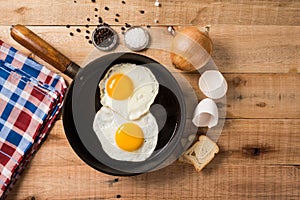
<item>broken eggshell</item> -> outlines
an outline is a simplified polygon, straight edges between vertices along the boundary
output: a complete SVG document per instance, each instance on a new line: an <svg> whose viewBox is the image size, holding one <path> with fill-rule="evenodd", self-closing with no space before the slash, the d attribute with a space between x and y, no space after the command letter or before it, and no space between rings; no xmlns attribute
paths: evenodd
<svg viewBox="0 0 300 200"><path fill-rule="evenodd" d="M195 110L194 113L192 121L195 126L200 127L206 127L211 128L217 125L218 123L218 110L217 106L213 100L208 98L205 98L197 105Z"/></svg>
<svg viewBox="0 0 300 200"><path fill-rule="evenodd" d="M226 94L228 87L226 80L220 72L216 70L208 70L204 72L199 79L199 87L203 94L210 98L214 99L218 99L223 97Z"/></svg>

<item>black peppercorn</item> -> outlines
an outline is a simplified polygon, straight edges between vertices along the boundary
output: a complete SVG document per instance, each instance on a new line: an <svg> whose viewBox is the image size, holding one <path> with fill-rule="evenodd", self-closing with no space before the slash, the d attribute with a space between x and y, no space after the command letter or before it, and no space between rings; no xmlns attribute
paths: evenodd
<svg viewBox="0 0 300 200"><path fill-rule="evenodd" d="M94 40L96 44L97 45L102 47L106 47L110 45L113 41L113 36L114 36L113 32L109 29L105 28L101 29L97 29L94 35Z"/></svg>
<svg viewBox="0 0 300 200"><path fill-rule="evenodd" d="M106 50L110 50L116 46L117 44L118 37L114 30L109 27L104 25L105 26L100 26L100 27L94 30L92 37L94 45L101 50L108 51Z"/></svg>

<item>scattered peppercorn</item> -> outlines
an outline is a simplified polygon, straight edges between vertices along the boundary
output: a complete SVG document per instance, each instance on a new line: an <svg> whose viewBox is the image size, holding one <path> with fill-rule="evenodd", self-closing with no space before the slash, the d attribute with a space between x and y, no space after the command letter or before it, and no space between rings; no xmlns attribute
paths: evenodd
<svg viewBox="0 0 300 200"><path fill-rule="evenodd" d="M121 195L118 194L117 196L116 194L116 198L121 198Z"/></svg>
<svg viewBox="0 0 300 200"><path fill-rule="evenodd" d="M102 36L96 36L97 34L94 34L94 38L91 38L95 41L92 41L88 35L85 35L85 39L90 40L88 41L91 45L93 43L99 46L103 46L103 47L111 45L113 41L114 35L115 33L109 29L108 28L104 29L100 28L99 30L102 30L97 33L101 35ZM102 18L100 17L98 13L94 13L95 18L98 18L98 23L97 27L108 26L109 28L110 24L104 23ZM122 32L120 33L125 34L126 29L131 27L130 23L125 23L121 28ZM116 12L114 20L115 22L119 22L120 20L120 14ZM106 7L105 5L104 10L109 11L110 9L107 5ZM145 14L145 10L139 10L140 14ZM95 7L94 6L94 11L97 12L99 11L99 8ZM78 28L77 27L76 32L80 33L82 29ZM123 0L120 2L125 5L127 1ZM90 30L85 30L86 34L90 34ZM74 36L74 32L69 32L70 36ZM88 23L84 26L89 29L89 27ZM89 22L92 20L89 18L85 19ZM66 28L70 28L71 26L66 24ZM92 3L96 3L96 0L91 0ZM116 198L121 198L121 195L117 195ZM158 19L157 19L153 22L158 23ZM147 25L147 28L151 28L150 25ZM72 2L77 3L77 0L75 0ZM107 32L103 33L103 31L104 30Z"/></svg>

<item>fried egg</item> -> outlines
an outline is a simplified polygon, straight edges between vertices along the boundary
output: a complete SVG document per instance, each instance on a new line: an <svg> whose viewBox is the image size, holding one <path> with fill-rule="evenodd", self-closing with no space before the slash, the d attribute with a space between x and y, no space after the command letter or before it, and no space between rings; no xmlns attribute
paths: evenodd
<svg viewBox="0 0 300 200"><path fill-rule="evenodd" d="M159 84L152 72L148 68L134 64L126 63L124 64L118 64L111 67L99 84L100 92L101 104L110 108L125 118L131 120L137 119L144 114L149 111L150 106L154 101L159 89Z"/></svg>
<svg viewBox="0 0 300 200"><path fill-rule="evenodd" d="M105 153L112 158L116 160L127 161L132 161L137 162L146 160L153 152L156 146L158 137L158 126L155 117L149 112L141 117L137 120L127 120L118 114L107 107L104 106L96 113L93 124L93 128L100 142Z"/></svg>

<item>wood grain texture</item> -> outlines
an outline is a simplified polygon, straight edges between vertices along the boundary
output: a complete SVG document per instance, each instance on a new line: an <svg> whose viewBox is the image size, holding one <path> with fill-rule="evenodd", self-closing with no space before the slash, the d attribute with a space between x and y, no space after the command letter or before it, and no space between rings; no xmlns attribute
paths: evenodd
<svg viewBox="0 0 300 200"><path fill-rule="evenodd" d="M57 68L60 71L64 73L69 65L70 65L71 61L61 53L58 51L44 40L37 35L25 26L24 25L16 24L18 25L14 25L11 29L11 37L17 42L29 50L48 63L52 66Z"/></svg>
<svg viewBox="0 0 300 200"><path fill-rule="evenodd" d="M94 58L103 55L92 46L85 37L90 35L85 30L92 31L98 23L98 15L120 33L125 22L135 25L151 25L152 47L168 44L171 38L165 25L172 25L176 30L185 25L196 25L200 26L211 24L210 35L214 44L213 59L228 82L227 105L217 102L218 108L227 110L226 120L221 136L218 141L220 151L209 165L200 173L196 173L192 166L177 162L161 170L134 177L114 177L100 173L86 165L73 151L67 141L63 128L61 118L56 122L47 139L9 195L8 200L81 199L241 199L291 199L295 200L300 198L300 95L300 0L264 0L260 1L240 0L229 1L195 0L161 0L162 7L158 8L154 6L154 0L137 1L133 0L125 0L127 4L122 4L120 0L96 0L96 4L89 0L70 0L62 1L58 0L44 1L39 0L13 1L0 0L1 15L0 30L0 39L28 54L51 69L57 71L13 40L9 35L10 26L19 23L24 24L72 60L83 66ZM150 48L144 54L161 62L175 74L179 72L172 68L168 52ZM204 97L197 88L198 75L194 73L182 74L196 90L199 100ZM204 134L208 129L200 128L198 134ZM70 83L71 78L61 75ZM156 18L160 23L153 23ZM110 11L104 10L105 5ZM71 28L65 28L68 23ZM68 34L74 33L73 38ZM121 17L116 17L117 12ZM77 32L78 27L82 32ZM144 14L139 13L144 10Z"/></svg>
<svg viewBox="0 0 300 200"><path fill-rule="evenodd" d="M229 199L297 199L299 194L299 166L300 162L299 153L299 131L300 121L284 119L274 120L238 120L227 120L222 134L218 142L221 151L212 162L202 172L198 173L190 165L177 162L161 170L134 177L113 177L98 172L89 167L78 158L67 143L62 127L62 120L57 121L47 140L32 161L29 167L12 191L8 199L49 199L112 199L120 195L122 199L197 199L201 198L214 199L221 199L225 197ZM254 153L253 148L260 148L260 153Z"/></svg>
<svg viewBox="0 0 300 200"><path fill-rule="evenodd" d="M214 51L212 56L221 73L300 73L300 26L245 26L235 25L231 26L225 25L215 25L211 27L210 35L214 44ZM93 56L95 57L103 54L95 49L84 36L90 36L90 34L85 33L86 29L92 32L95 27L91 27L87 28L82 26L75 26L70 28L55 26L54 27L30 26L28 27L73 61L81 65L90 61ZM150 29L155 46L160 46L158 41L163 41L162 38L170 40L166 27L162 28L152 28ZM9 33L10 26L0 26L1 39L29 54L30 52L10 38ZM169 53L165 51L159 53L153 52L151 48L145 54L159 60L166 65L170 65ZM120 27L114 27L117 31L121 32ZM76 32L77 27L81 29L81 33ZM75 34L72 38L69 34L71 32Z"/></svg>
<svg viewBox="0 0 300 200"><path fill-rule="evenodd" d="M227 110L226 118L300 118L300 107L299 103L300 95L300 74L225 74L224 76L228 84L228 90L226 96L227 101L225 106L223 100L216 100L217 104L223 113L222 108ZM200 74L186 74L182 76L190 83L199 99L200 100L206 97L199 91L198 81Z"/></svg>
<svg viewBox="0 0 300 200"><path fill-rule="evenodd" d="M134 177L115 177L102 174L86 166L75 166L69 165L65 167L58 166L54 166L29 167L10 194L8 200L19 199L32 199L32 197L38 200L47 199L59 200L70 199L117 199L118 196L122 199L217 199L252 199L298 199L299 195L299 168L292 166L282 166L260 165L262 166L233 165L221 166L217 168L213 166L208 166L203 172L199 173L195 172L192 166L179 163L175 163L162 170ZM114 179L118 179L117 183Z"/></svg>
<svg viewBox="0 0 300 200"><path fill-rule="evenodd" d="M252 32L248 35L249 39L249 44L240 46L241 51L237 50L240 55L236 58L232 56L230 61L218 60L218 57L223 59L226 58L223 51L217 49L213 57L216 63L221 63L219 68L224 74L229 84L229 88L227 96L227 118L299 118L300 114L300 106L298 102L300 93L300 81L298 71L300 67L299 60L298 42L300 41L300 34L296 34L300 29L295 31L291 40L286 42L294 46L287 48L289 51L294 48L293 53L283 53L283 51L276 51L283 48L276 46L278 40L274 41L275 48L269 51L279 52L275 54L268 54L266 69L258 70L264 59L256 53L257 50L253 49L253 56L250 56L248 49L251 45ZM95 54L94 57L99 55L96 49L96 55L94 47L89 44L84 37L84 34L78 34L76 38L79 42L74 43L74 38L69 36L66 28L56 27L47 28L41 27L30 27L47 41L77 63L86 63L91 60L91 54ZM170 60L167 52L159 52L151 49L144 53L157 60L161 61L172 70ZM198 81L199 75L195 74L186 74L185 76L197 93L199 99L205 98L198 89ZM270 63L290 62L290 69L283 68L284 64L278 64L278 68ZM235 68L229 69L227 62L234 63ZM287 57L282 60L277 57L285 55L292 57ZM10 39L12 45L19 47L20 46ZM248 28L241 32L244 34L249 33ZM244 66L241 60L245 60L249 63ZM254 69L258 71L255 74L251 73ZM260 39L255 44L261 45ZM234 51L227 55L234 56ZM239 49L233 46L229 49ZM241 74L244 70L249 73ZM153 31L156 35L161 33ZM286 74L280 74L277 72L283 72ZM62 37L60 40L53 39ZM278 37L275 33L273 37ZM282 35L282 39L287 36ZM23 51L29 53L27 49ZM274 61L272 58L280 60ZM237 64L234 60L238 60ZM222 25L220 29L224 28ZM293 40L295 43L291 44ZM24 49L22 46L20 49Z"/></svg>
<svg viewBox="0 0 300 200"><path fill-rule="evenodd" d="M300 96L300 90L298 86L300 83L299 74L229 74L224 76L229 84L229 88L226 96L227 98L227 118L300 118L300 108L298 103Z"/></svg>
<svg viewBox="0 0 300 200"><path fill-rule="evenodd" d="M298 145L300 141L300 119L228 119L225 123L221 136L218 141L220 149L219 155L215 158L211 164L216 167L220 165L241 165L240 160L243 160L243 164L248 165L300 165L300 146ZM75 154L67 142L63 129L62 120L58 120L52 130L47 140L39 152L32 161L31 165L37 168L43 166L56 166L65 167L70 165L79 166L85 165ZM199 134L205 134L207 130L199 129Z"/></svg>
<svg viewBox="0 0 300 200"><path fill-rule="evenodd" d="M183 0L163 1L161 8L154 7L154 0L139 1L127 0L126 4L122 4L120 0L99 0L94 3L89 0L77 0L75 4L73 0L59 1L61 0L44 1L40 0L24 1L21 3L17 0L8 1L2 0L1 6L5 12L2 12L2 18L6 19L1 22L1 25L9 25L19 23L27 25L65 25L69 24L76 25L85 25L88 17L93 18L95 14L102 16L104 20L110 24L123 24L126 22L136 25L143 24L149 24L153 25L155 18L159 20L159 25L177 25L200 24L204 25L209 24L222 24L257 25L299 25L300 15L300 1L270 0L256 1L246 0L234 1L188 0L190 1ZM120 14L119 23L115 23L116 13ZM144 10L146 14L141 14L139 10ZM98 13L94 11L95 7L99 9ZM90 22L96 24L98 20L94 20ZM103 8L106 6L110 9L107 11Z"/></svg>

